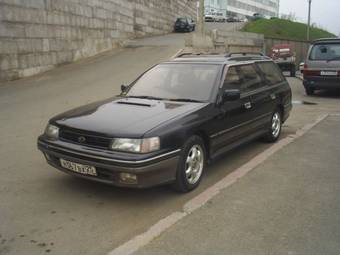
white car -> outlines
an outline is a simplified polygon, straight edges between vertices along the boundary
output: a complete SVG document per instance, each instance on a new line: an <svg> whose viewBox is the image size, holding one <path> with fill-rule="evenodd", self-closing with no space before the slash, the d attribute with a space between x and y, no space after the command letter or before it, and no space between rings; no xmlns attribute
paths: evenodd
<svg viewBox="0 0 340 255"><path fill-rule="evenodd" d="M215 13L214 15L215 17L215 21L218 22L225 22L227 19L224 15L223 13Z"/></svg>

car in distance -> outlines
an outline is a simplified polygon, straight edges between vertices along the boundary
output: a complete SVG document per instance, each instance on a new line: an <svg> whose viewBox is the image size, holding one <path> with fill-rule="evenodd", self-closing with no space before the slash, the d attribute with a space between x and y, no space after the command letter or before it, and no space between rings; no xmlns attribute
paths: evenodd
<svg viewBox="0 0 340 255"><path fill-rule="evenodd" d="M194 20L192 18L188 17L181 17L183 18L178 18L175 23L174 27L174 31L177 32L190 32L195 31L195 28L196 24Z"/></svg>
<svg viewBox="0 0 340 255"><path fill-rule="evenodd" d="M77 108L52 118L49 122L44 132L38 139L38 147L43 153L48 163L54 167L66 173L91 180L123 187L142 188L163 184L171 184L177 190L183 192L191 191L199 185L207 163L239 145L260 137L274 143L280 136L282 125L289 116L291 108L291 89L276 64L267 57L243 53L227 55L184 55L172 60L157 65L147 71L131 84L127 86L122 85L122 93L118 96Z"/></svg>
<svg viewBox="0 0 340 255"><path fill-rule="evenodd" d="M314 95L315 90L324 89L333 89L340 88L340 39L336 38L331 38L329 39L320 39L313 42L310 47L305 61L303 73L303 83L307 95Z"/></svg>
<svg viewBox="0 0 340 255"><path fill-rule="evenodd" d="M296 75L296 60L295 53L292 48L291 45L287 44L277 44L272 47L272 52L271 56L274 61L280 68L283 72L285 71L289 71L291 77L295 77Z"/></svg>
<svg viewBox="0 0 340 255"><path fill-rule="evenodd" d="M216 22L216 17L215 13L206 13L204 16L205 22Z"/></svg>
<svg viewBox="0 0 340 255"><path fill-rule="evenodd" d="M215 23L216 22L225 22L227 19L225 15L221 12L218 12L214 14Z"/></svg>

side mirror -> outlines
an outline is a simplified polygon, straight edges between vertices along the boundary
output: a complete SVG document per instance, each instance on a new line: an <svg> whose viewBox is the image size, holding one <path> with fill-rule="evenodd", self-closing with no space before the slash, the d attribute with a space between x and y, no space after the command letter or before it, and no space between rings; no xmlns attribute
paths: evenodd
<svg viewBox="0 0 340 255"><path fill-rule="evenodd" d="M123 84L122 86L121 84L121 92L123 93L127 91L128 87L128 86Z"/></svg>
<svg viewBox="0 0 340 255"><path fill-rule="evenodd" d="M241 98L241 94L240 90L236 89L228 89L223 92L223 102L230 101L235 101L240 99Z"/></svg>

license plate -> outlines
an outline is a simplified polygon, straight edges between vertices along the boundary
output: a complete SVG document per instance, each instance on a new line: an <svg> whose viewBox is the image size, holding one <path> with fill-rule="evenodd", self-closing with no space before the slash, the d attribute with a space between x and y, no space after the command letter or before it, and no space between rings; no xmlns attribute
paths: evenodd
<svg viewBox="0 0 340 255"><path fill-rule="evenodd" d="M88 175L93 176L97 176L97 172L95 167L86 165L84 165L72 162L62 159L60 159L61 166L64 168L80 174Z"/></svg>
<svg viewBox="0 0 340 255"><path fill-rule="evenodd" d="M323 76L337 76L337 71L322 71L319 73Z"/></svg>

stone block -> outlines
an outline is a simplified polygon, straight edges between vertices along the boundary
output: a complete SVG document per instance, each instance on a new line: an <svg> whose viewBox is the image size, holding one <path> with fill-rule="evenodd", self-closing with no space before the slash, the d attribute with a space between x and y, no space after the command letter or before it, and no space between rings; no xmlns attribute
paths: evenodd
<svg viewBox="0 0 340 255"><path fill-rule="evenodd" d="M20 24L9 23L5 22L0 22L0 37L4 37L17 38L19 37L24 38L25 36L25 30L24 25Z"/></svg>
<svg viewBox="0 0 340 255"><path fill-rule="evenodd" d="M12 54L8 55L0 55L0 70L2 71L11 70L9 69L14 69L18 68L18 63L17 54Z"/></svg>

